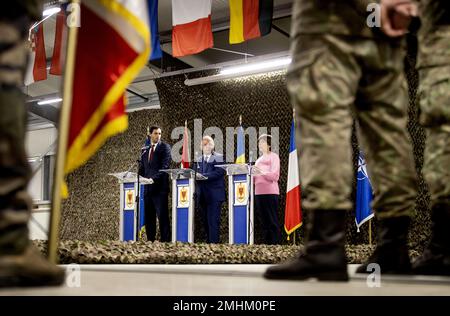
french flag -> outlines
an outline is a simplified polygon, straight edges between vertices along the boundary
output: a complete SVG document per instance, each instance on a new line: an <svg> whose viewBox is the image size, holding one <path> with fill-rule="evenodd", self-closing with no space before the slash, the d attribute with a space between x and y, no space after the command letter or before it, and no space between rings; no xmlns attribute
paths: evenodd
<svg viewBox="0 0 450 316"><path fill-rule="evenodd" d="M287 194L286 195L285 218L285 230L288 236L289 241L289 235L291 234L302 225L302 217L300 203L300 191L299 178L298 161L295 137L295 122L293 119L291 127L290 146L288 169Z"/></svg>
<svg viewBox="0 0 450 316"><path fill-rule="evenodd" d="M174 57L180 57L195 54L213 46L213 38L211 24L211 12L212 0L172 0L172 22L173 26L172 33L172 53Z"/></svg>

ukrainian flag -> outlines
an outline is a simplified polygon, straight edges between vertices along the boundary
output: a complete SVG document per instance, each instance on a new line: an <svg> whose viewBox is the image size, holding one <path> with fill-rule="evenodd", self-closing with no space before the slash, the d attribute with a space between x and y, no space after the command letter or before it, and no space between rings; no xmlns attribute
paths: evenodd
<svg viewBox="0 0 450 316"><path fill-rule="evenodd" d="M241 119L240 120L240 126L238 127L237 136L237 153L236 164L244 164L246 163L245 158L245 146L244 131L242 126Z"/></svg>

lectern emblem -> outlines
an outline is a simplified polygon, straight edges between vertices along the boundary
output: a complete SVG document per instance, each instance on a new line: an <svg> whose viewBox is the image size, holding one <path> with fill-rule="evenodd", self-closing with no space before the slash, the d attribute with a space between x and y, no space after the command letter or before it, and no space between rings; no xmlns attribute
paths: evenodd
<svg viewBox="0 0 450 316"><path fill-rule="evenodd" d="M239 183L237 186L237 201L241 203L245 201L246 195L246 185L243 183Z"/></svg>
<svg viewBox="0 0 450 316"><path fill-rule="evenodd" d="M133 189L126 189L125 192L125 210L133 210L134 208L135 197L135 193Z"/></svg>
<svg viewBox="0 0 450 316"><path fill-rule="evenodd" d="M187 192L188 193L187 187L183 187L180 191L180 199L181 204L186 204L188 200Z"/></svg>
<svg viewBox="0 0 450 316"><path fill-rule="evenodd" d="M177 207L180 208L188 208L189 206L189 186L185 185L179 185L177 186L178 194L178 203Z"/></svg>
<svg viewBox="0 0 450 316"><path fill-rule="evenodd" d="M247 181L235 181L234 184L234 205L236 206L243 205L247 205L248 199L248 186Z"/></svg>

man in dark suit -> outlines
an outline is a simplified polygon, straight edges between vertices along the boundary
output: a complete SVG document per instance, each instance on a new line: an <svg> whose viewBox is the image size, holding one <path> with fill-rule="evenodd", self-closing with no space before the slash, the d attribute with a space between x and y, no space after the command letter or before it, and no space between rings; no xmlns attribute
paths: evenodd
<svg viewBox="0 0 450 316"><path fill-rule="evenodd" d="M200 173L207 177L207 180L199 180L196 182L197 198L197 205L199 205L200 215L205 225L205 230L208 243L219 243L220 227L220 213L222 204L225 200L225 184L224 180L225 170L214 166L223 164L223 155L214 152L214 140L209 136L204 136L202 140L202 150L203 154L194 165L193 168Z"/></svg>
<svg viewBox="0 0 450 316"><path fill-rule="evenodd" d="M162 169L168 169L171 161L171 146L161 141L161 128L157 126L153 126L149 129L150 147L143 152L139 170L140 175L153 180L153 184L146 185L144 191L145 221L147 239L154 242L156 233L156 216L158 216L161 239L162 242L169 242L171 239L168 208L169 180L168 174L160 171Z"/></svg>

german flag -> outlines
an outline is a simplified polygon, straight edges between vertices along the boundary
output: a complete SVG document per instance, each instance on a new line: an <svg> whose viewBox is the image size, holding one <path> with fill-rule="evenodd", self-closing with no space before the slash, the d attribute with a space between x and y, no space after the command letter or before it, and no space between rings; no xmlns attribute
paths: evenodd
<svg viewBox="0 0 450 316"><path fill-rule="evenodd" d="M230 31L229 40L230 44L237 44L252 39L264 36L271 32L273 9L273 0L229 0L230 8Z"/></svg>

